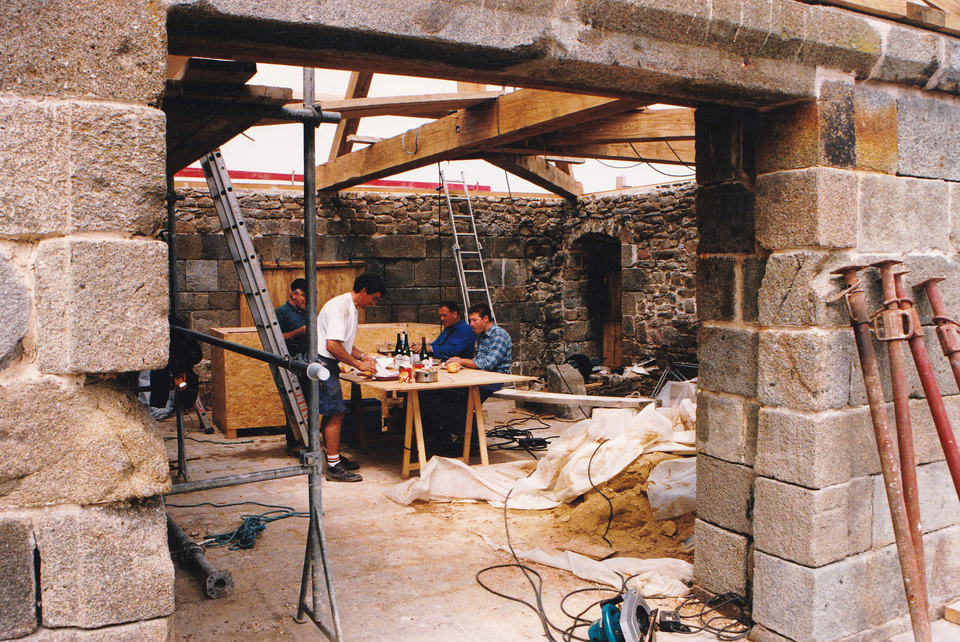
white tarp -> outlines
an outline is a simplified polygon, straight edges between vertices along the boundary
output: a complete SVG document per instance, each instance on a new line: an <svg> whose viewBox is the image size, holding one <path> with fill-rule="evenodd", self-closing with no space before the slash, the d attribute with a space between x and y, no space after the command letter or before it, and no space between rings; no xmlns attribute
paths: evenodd
<svg viewBox="0 0 960 642"><path fill-rule="evenodd" d="M583 579L607 585L619 590L625 578L631 578L627 583L627 588L636 588L646 595L682 596L690 590L683 582L693 582L693 565L685 561L672 558L643 559L624 557L614 557L597 561L571 551L565 551L551 556L538 548L524 551L514 551L519 560L538 563L570 572ZM509 547L494 544L489 538L480 535L493 549L510 552Z"/></svg>
<svg viewBox="0 0 960 642"><path fill-rule="evenodd" d="M550 447L529 477L524 462L472 468L459 461L436 457L430 459L419 477L401 483L385 492L388 497L406 506L416 500L441 502L462 499L485 501L500 506L509 495L509 507L521 509L548 509L573 500L591 488L613 478L644 453L658 451L693 455L695 451L695 405L685 399L679 408L658 409L650 405L639 411L628 409L595 409L592 418L570 425Z"/></svg>

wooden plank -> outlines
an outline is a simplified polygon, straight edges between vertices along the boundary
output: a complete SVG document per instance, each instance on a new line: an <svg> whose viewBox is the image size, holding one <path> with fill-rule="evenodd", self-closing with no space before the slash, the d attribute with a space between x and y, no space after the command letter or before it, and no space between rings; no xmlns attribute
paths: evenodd
<svg viewBox="0 0 960 642"><path fill-rule="evenodd" d="M619 397L580 395L511 389L502 389L494 393L496 397L518 401L554 404L612 408L642 408L656 401L654 399L634 397Z"/></svg>
<svg viewBox="0 0 960 642"><path fill-rule="evenodd" d="M348 137L358 132L359 120L354 118L346 118L342 116L341 120L338 124L333 137L329 158L332 159L350 152L352 148L352 144L348 142ZM364 72L356 71L351 73L345 95L346 99L362 98L367 96L373 76L373 72ZM322 108L327 109L322 102L321 103Z"/></svg>
<svg viewBox="0 0 960 642"><path fill-rule="evenodd" d="M317 291L318 311L327 300L352 289L355 278L364 271L364 265L360 263L340 262L332 262L324 265L317 264ZM278 308L288 300L290 282L304 276L303 262L287 262L277 265L264 264L262 271L264 279L273 307ZM240 326L251 326L255 325L245 297L243 295L240 306ZM364 311L360 311L360 322L363 322Z"/></svg>
<svg viewBox="0 0 960 642"><path fill-rule="evenodd" d="M944 618L948 621L956 624L960 624L960 600L945 607Z"/></svg>
<svg viewBox="0 0 960 642"><path fill-rule="evenodd" d="M505 95L496 100L479 104L339 158L317 167L317 186L319 190L338 190L440 161L461 157L495 143L508 144L536 133L563 128L581 120L602 117L634 108L637 103L632 101L545 91L523 89Z"/></svg>
<svg viewBox="0 0 960 642"><path fill-rule="evenodd" d="M493 155L485 157L486 161L538 186L569 200L576 200L583 192L582 185L573 178L571 174L563 171L539 156L502 156Z"/></svg>
<svg viewBox="0 0 960 642"><path fill-rule="evenodd" d="M340 113L342 117L350 119L377 116L434 117L442 117L455 111L493 100L505 93L501 91L467 93L466 94L452 93L405 96L374 97L321 101L323 111L334 111Z"/></svg>
<svg viewBox="0 0 960 642"><path fill-rule="evenodd" d="M539 143L548 148L558 143L575 141L579 144L675 140L695 140L694 110L683 108L660 110L646 110L626 113L560 130L531 141L532 146Z"/></svg>

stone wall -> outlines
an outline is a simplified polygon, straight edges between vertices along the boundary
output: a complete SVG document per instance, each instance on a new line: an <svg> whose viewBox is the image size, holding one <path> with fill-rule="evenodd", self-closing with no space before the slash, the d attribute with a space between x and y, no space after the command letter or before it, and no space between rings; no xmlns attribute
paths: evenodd
<svg viewBox="0 0 960 642"><path fill-rule="evenodd" d="M0 27L0 315L0 638L167 640L173 608L173 568L167 548L164 508L158 497L170 488L166 453L154 425L115 373L163 366L167 357L167 257L165 244L153 238L164 220L164 114L155 107L163 89L166 51L164 12L158 2L133 1L113 5L108 12L96 3L6 3Z"/></svg>
<svg viewBox="0 0 960 642"><path fill-rule="evenodd" d="M575 206L558 199L481 197L473 202L496 316L514 339L514 372L541 375L546 364L561 361L576 351L595 358L601 356L601 320L589 316L588 262L604 258L591 251L590 239L604 239L621 256L617 266L622 278L623 362L627 365L648 354L664 360L694 360L696 348L695 276L696 221L694 210L695 188L688 183L584 199ZM365 313L367 322L437 322L436 306L443 299L460 300L445 205L441 210L436 196L346 193L318 204L318 259L323 260L363 260L368 269L384 275L388 290L378 305ZM181 315L195 330L239 323L238 279L208 193L190 188L178 204L178 267ZM237 191L242 212L262 261L303 260L302 198L286 190L266 192Z"/></svg>
<svg viewBox="0 0 960 642"><path fill-rule="evenodd" d="M933 276L945 276L944 297L953 307L960 303L960 277L956 166L928 161L951 153L956 146L955 124L960 107L914 90L846 81L824 82L818 102L766 112L716 107L697 109L699 209L702 240L698 293L701 374L698 410L698 505L696 575L699 583L712 591L752 594L757 640L887 639L909 625L885 490L856 350L845 305L828 302L841 288L831 269L889 258L905 261L907 287ZM960 590L956 570L960 555L960 508L916 374L908 367L930 602L936 615ZM927 349L955 427L960 423L960 395L931 327L925 327ZM876 269L862 273L871 311L882 307ZM876 346L887 399L891 398L886 352L883 345ZM920 317L930 324L929 303L918 293Z"/></svg>

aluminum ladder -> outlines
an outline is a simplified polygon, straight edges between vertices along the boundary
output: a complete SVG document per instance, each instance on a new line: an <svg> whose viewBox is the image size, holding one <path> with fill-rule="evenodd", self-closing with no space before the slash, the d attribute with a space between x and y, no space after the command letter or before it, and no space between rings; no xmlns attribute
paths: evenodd
<svg viewBox="0 0 960 642"><path fill-rule="evenodd" d="M491 320L495 320L492 302L483 263L482 246L476 230L476 223L472 208L471 199L464 174L461 174L462 196L451 197L448 183L441 170L440 175L441 183L450 219L453 244L453 251L463 306L463 317L467 316L471 305L481 300L486 302L491 311ZM454 203L466 203L466 213L454 208Z"/></svg>
<svg viewBox="0 0 960 642"><path fill-rule="evenodd" d="M264 350L283 356L290 356L279 326L253 243L242 216L239 204L219 149L201 159L201 166L245 295ZM297 377L286 369L270 365L274 380L278 388L287 420L294 434L305 444L309 443L307 436L307 405Z"/></svg>

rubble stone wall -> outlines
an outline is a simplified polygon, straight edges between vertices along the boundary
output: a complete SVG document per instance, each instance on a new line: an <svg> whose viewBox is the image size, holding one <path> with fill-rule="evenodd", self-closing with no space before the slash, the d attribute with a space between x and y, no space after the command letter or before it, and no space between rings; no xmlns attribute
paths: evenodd
<svg viewBox="0 0 960 642"><path fill-rule="evenodd" d="M166 451L151 421L117 373L160 367L167 361L167 246L153 237L164 220L164 115L156 106L164 84L166 48L164 11L160 1L115 3L108 12L95 2L6 3L0 27L0 303L0 638L167 640L173 611L173 568L166 544L165 513L159 496L170 488Z"/></svg>
<svg viewBox="0 0 960 642"><path fill-rule="evenodd" d="M549 198L478 197L473 204L496 316L514 339L514 372L541 375L545 364L562 361L575 352L601 357L602 319L591 318L588 304L587 263L606 259L594 253L584 239L603 239L618 252L622 288L623 360L626 366L648 354L664 361L693 359L696 351L695 268L696 242L695 187L687 183L582 199L578 204ZM376 306L366 311L366 322L437 322L436 304L445 299L460 300L447 212L434 195L396 195L372 193L346 193L318 204L318 260L364 260L368 270L384 275L388 290ZM190 189L178 204L178 266L181 317L196 329L239 324L238 279L207 191ZM302 197L287 191L252 192L237 190L242 213L263 262L303 260Z"/></svg>

